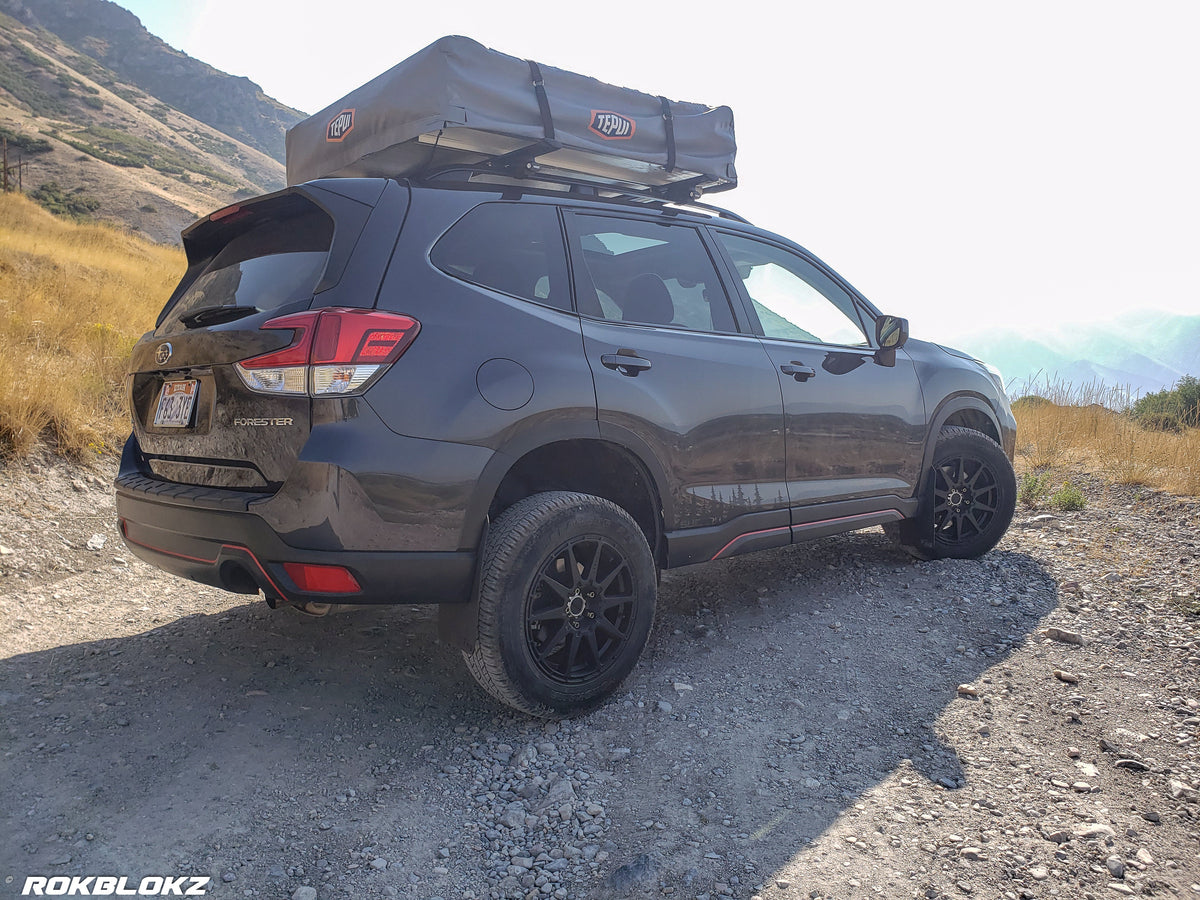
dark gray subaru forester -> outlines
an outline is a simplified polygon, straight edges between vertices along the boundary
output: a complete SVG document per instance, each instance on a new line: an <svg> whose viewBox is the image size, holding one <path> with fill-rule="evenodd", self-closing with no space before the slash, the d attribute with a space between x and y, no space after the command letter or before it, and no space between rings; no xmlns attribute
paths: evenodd
<svg viewBox="0 0 1200 900"><path fill-rule="evenodd" d="M137 556L185 578L317 611L332 603L440 603L442 636L460 645L473 676L498 700L538 716L585 710L611 693L634 668L654 619L658 571L879 524L919 558L978 556L996 545L1013 516L1015 426L1001 382L987 367L962 353L908 338L906 320L885 315L804 248L710 208L609 200L517 182L502 185L373 178L316 180L213 213L183 233L189 267L152 331L135 346L127 384L134 421L116 485L121 532Z"/></svg>

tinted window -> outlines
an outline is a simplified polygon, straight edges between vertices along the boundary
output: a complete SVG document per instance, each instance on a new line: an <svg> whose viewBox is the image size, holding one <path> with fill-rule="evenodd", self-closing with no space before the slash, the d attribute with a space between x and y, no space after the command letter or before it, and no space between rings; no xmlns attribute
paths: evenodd
<svg viewBox="0 0 1200 900"><path fill-rule="evenodd" d="M766 337L865 347L867 343L856 306L851 296L824 273L802 257L776 246L752 239L720 232L718 237L727 250L754 306Z"/></svg>
<svg viewBox="0 0 1200 900"><path fill-rule="evenodd" d="M566 310L571 307L560 224L554 208L532 204L489 203L473 208L435 244L430 256L432 263L444 272L457 278L517 297Z"/></svg>
<svg viewBox="0 0 1200 900"><path fill-rule="evenodd" d="M253 307L265 311L311 296L324 270L333 234L333 223L327 214L307 201L293 195L275 202L262 204L245 213L232 215L226 228L228 236L220 250L205 264L164 318L163 325L174 323L203 309L227 306Z"/></svg>
<svg viewBox="0 0 1200 900"><path fill-rule="evenodd" d="M736 328L730 306L714 266L698 232L693 227L582 214L574 216L576 245L583 264L576 268L579 312L610 320L655 325L665 325L703 331L734 332Z"/></svg>

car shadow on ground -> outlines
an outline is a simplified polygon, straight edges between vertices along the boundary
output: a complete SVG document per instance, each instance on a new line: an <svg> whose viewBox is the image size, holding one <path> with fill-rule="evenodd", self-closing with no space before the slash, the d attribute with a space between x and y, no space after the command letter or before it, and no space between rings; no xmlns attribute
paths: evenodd
<svg viewBox="0 0 1200 900"><path fill-rule="evenodd" d="M315 861L379 846L408 863L343 891L356 896L379 896L383 884L439 894L437 879L413 881L441 846L456 846L455 888L481 888L485 862L458 833L474 788L444 770L473 741L519 745L542 738L556 728L506 713L474 687L456 651L436 642L436 615L428 608L359 609L315 620L232 597L220 612L182 618L148 632L21 655L0 662L4 754L0 761L0 832L14 836L0 847L0 877L34 874L213 874L230 895L273 885L281 897L312 878ZM1000 550L979 561L912 563L870 531L667 573L660 592L658 623L638 671L614 701L557 729L555 740L571 748L571 770L588 772L606 800L604 827L594 838L605 850L571 896L623 896L673 883L698 893L731 883L740 897L817 839L860 794L904 765L953 792L965 782L958 756L939 736L937 722L959 684L1002 675L1003 661L1055 604L1054 580L1029 556ZM981 728L990 713L978 702ZM236 885L218 880L235 871Z"/></svg>
<svg viewBox="0 0 1200 900"><path fill-rule="evenodd" d="M968 687L1005 679L1005 661L1057 603L1054 579L1027 554L998 550L979 560L914 562L875 530L669 573L664 580L656 632L624 708L642 713L641 749L619 773L628 809L626 826L638 836L630 841L657 872L655 880L703 893L733 883L737 897L767 882L797 854L814 843L865 792L895 774L928 780L952 795L969 784L962 762L938 723L949 703L968 704L974 730L986 736L992 716L988 700L974 700ZM602 728L615 705L592 716L593 726Z"/></svg>

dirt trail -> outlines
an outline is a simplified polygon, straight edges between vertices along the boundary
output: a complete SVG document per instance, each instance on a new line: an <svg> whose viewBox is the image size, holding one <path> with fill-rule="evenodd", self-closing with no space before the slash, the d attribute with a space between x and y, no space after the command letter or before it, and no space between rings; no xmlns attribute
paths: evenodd
<svg viewBox="0 0 1200 900"><path fill-rule="evenodd" d="M1108 898L1120 894L1200 898L1200 620L1180 610L1199 607L1197 503L1085 481L1088 509L1046 518L1024 509L1000 547L981 561L913 563L874 530L665 574L653 641L624 693L591 716L549 724L507 714L477 690L456 653L437 643L434 613L424 608L358 609L317 620L174 579L136 561L117 536L107 471L85 472L47 458L0 473L0 896L17 895L29 875L207 876L211 897L323 898L650 897L701 898L898 897Z"/></svg>

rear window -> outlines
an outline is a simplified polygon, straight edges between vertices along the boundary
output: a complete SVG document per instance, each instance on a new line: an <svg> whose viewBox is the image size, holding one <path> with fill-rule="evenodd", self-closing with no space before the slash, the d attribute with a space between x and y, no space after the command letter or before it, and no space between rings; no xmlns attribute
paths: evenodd
<svg viewBox="0 0 1200 900"><path fill-rule="evenodd" d="M455 224L436 244L430 254L430 260L438 268L451 276L523 299L569 311L571 302L566 270L565 251L558 217L554 207L531 204L503 203L487 203L476 207Z"/></svg>
<svg viewBox="0 0 1200 900"><path fill-rule="evenodd" d="M236 307L267 311L311 296L324 271L334 231L333 222L325 212L308 201L293 195L231 220L227 227L229 236L221 248L202 265L164 319L163 324L170 325L209 309Z"/></svg>

